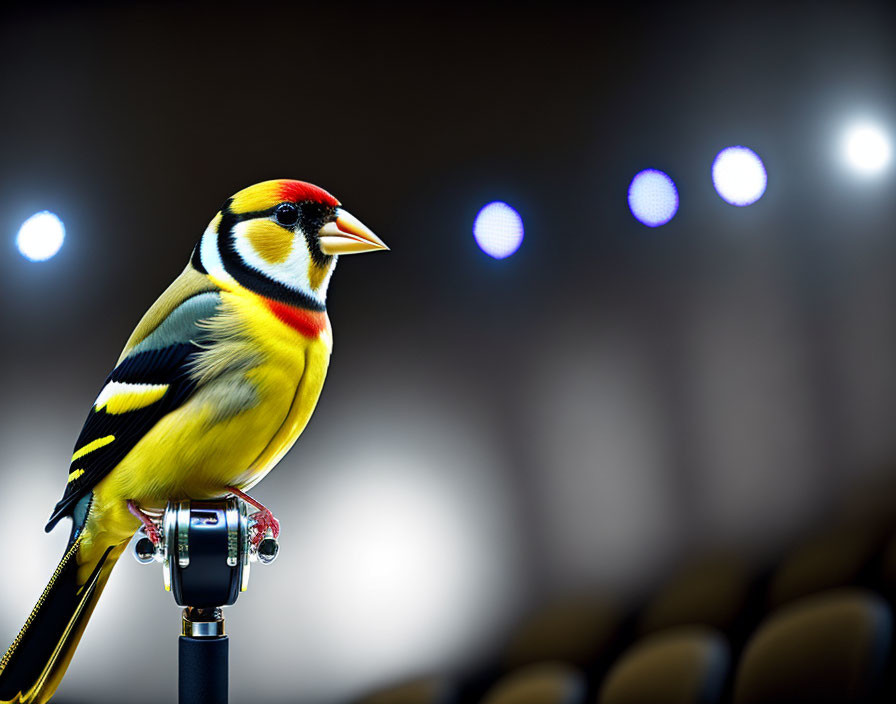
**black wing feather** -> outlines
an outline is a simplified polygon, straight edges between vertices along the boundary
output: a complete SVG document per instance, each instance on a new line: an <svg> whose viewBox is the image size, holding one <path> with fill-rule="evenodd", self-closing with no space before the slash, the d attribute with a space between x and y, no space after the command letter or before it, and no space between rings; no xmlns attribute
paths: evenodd
<svg viewBox="0 0 896 704"><path fill-rule="evenodd" d="M139 353L123 360L105 381L147 384L168 384L169 388L161 399L147 407L120 414L109 414L105 408L91 411L74 447L80 448L97 439L113 435L115 440L71 464L70 470L83 469L84 473L68 483L63 497L56 506L45 529L49 532L61 518L70 513L79 499L87 493L119 463L160 418L179 407L195 388L196 382L189 377L189 365L194 355L200 351L200 347L192 342L172 345L166 348Z"/></svg>
<svg viewBox="0 0 896 704"><path fill-rule="evenodd" d="M46 527L47 532L64 516L72 514L76 506L134 447L145 434L164 416L181 406L195 390L197 383L191 376L192 361L210 343L208 329L202 323L219 313L220 296L216 292L204 291L186 299L178 306L118 364L104 383L165 384L168 388L160 399L144 407L117 414L109 413L107 404L98 410L93 407L74 447L81 448L99 439L114 436L113 440L94 449L71 463L69 477L79 469L78 475L68 481L64 495L57 505Z"/></svg>

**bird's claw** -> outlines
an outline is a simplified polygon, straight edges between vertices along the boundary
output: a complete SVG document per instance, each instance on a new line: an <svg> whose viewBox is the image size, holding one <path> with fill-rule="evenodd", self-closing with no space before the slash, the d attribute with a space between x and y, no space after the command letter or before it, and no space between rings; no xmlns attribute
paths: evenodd
<svg viewBox="0 0 896 704"><path fill-rule="evenodd" d="M251 536L251 542L256 551L265 538L271 538L275 540L279 537L280 529L279 521L274 517L271 511L259 502L236 487L228 485L227 490L246 503L258 509L255 513L249 515Z"/></svg>
<svg viewBox="0 0 896 704"><path fill-rule="evenodd" d="M157 549L161 543L161 535L159 530L154 523L143 524L145 525L141 528L142 531Z"/></svg>
<svg viewBox="0 0 896 704"><path fill-rule="evenodd" d="M143 511L139 507L134 501L128 499L127 504L128 511L142 523L142 530L152 543L155 548L159 547L161 543L161 535L155 521Z"/></svg>
<svg viewBox="0 0 896 704"><path fill-rule="evenodd" d="M270 510L265 508L250 515L249 518L252 523L252 531L251 542L257 548L268 532L270 531L274 539L278 539L280 532L280 522L275 518Z"/></svg>

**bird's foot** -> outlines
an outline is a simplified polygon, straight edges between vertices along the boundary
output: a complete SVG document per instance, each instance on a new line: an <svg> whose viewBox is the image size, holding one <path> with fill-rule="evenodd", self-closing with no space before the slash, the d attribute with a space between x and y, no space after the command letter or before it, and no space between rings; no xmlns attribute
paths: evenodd
<svg viewBox="0 0 896 704"><path fill-rule="evenodd" d="M266 536L267 532L270 530L274 539L279 538L280 528L279 521L275 518L270 510L266 508L250 515L249 518L253 523L254 532L251 537L251 541L256 548Z"/></svg>
<svg viewBox="0 0 896 704"><path fill-rule="evenodd" d="M253 545L257 548L266 535L269 530L275 540L278 538L280 533L280 524L271 511L262 504L245 493L234 487L227 487L228 491L259 510L248 517L252 523L250 530L252 530L251 541Z"/></svg>
<svg viewBox="0 0 896 704"><path fill-rule="evenodd" d="M133 500L128 500L127 505L129 512L140 520L143 525L143 530L152 543L154 547L158 547L161 542L161 537L158 528L152 518L142 511Z"/></svg>

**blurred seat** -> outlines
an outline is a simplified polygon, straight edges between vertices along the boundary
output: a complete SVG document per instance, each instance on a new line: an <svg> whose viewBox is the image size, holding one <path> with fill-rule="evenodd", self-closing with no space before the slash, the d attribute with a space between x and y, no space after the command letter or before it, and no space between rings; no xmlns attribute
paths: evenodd
<svg viewBox="0 0 896 704"><path fill-rule="evenodd" d="M690 625L711 627L725 633L731 633L750 609L749 605L753 571L747 560L730 553L720 553L708 556L692 563L667 582L645 606L639 619L638 630L642 634L672 627Z"/></svg>
<svg viewBox="0 0 896 704"><path fill-rule="evenodd" d="M896 531L889 536L889 537L883 549L878 566L879 587L882 592L892 603L896 604Z"/></svg>
<svg viewBox="0 0 896 704"><path fill-rule="evenodd" d="M865 701L875 693L881 682L882 672L891 648L892 617L890 609L878 595L862 589L841 589L808 597L784 607L766 619L747 644L737 670L733 700L734 704L846 704Z"/></svg>
<svg viewBox="0 0 896 704"><path fill-rule="evenodd" d="M482 700L482 704L585 704L587 696L586 678L578 669L559 662L546 662L523 667L506 675L493 686Z"/></svg>
<svg viewBox="0 0 896 704"><path fill-rule="evenodd" d="M883 552L889 528L878 517L872 519L851 521L808 541L785 558L771 576L767 594L767 606L772 609L799 598L833 588L855 586L867 586L875 583L880 556Z"/></svg>
<svg viewBox="0 0 896 704"><path fill-rule="evenodd" d="M617 661L608 673L600 690L599 704L713 704L721 699L730 666L730 656L726 640L714 630L700 627L683 627L648 636L637 642Z"/></svg>
<svg viewBox="0 0 896 704"><path fill-rule="evenodd" d="M896 465L888 463L865 476L856 484L848 488L846 495L841 498L838 514L845 520L855 519L878 522L888 533L896 528Z"/></svg>
<svg viewBox="0 0 896 704"><path fill-rule="evenodd" d="M622 622L623 614L616 604L597 597L581 597L555 602L535 612L523 622L510 639L501 656L501 662L505 670L515 669L522 666L543 661L562 661L585 668L607 653Z"/></svg>
<svg viewBox="0 0 896 704"><path fill-rule="evenodd" d="M430 677L415 680L382 689L359 700L356 704L450 704L456 700L452 683L448 679L437 677Z"/></svg>

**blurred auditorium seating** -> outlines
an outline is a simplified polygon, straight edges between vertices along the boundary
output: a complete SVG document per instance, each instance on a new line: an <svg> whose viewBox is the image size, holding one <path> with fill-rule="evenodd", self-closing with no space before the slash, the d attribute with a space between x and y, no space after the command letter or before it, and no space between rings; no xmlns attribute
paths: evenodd
<svg viewBox="0 0 896 704"><path fill-rule="evenodd" d="M509 639L500 659L504 668L511 669L547 660L564 661L583 668L589 667L610 649L621 625L625 614L618 604L597 596L584 596L559 601L538 609L526 619Z"/></svg>
<svg viewBox="0 0 896 704"><path fill-rule="evenodd" d="M483 704L580 704L585 701L586 691L586 678L579 669L559 662L544 662L519 668L497 682L484 697Z"/></svg>
<svg viewBox="0 0 896 704"><path fill-rule="evenodd" d="M362 700L363 704L448 704L456 700L453 688L453 684L449 679L440 677L432 677L410 681L373 693Z"/></svg>
<svg viewBox="0 0 896 704"><path fill-rule="evenodd" d="M681 566L640 603L625 608L604 596L593 595L557 601L535 610L510 633L490 663L468 677L442 677L382 691L365 699L364 704L878 704L896 701L896 657L893 645L893 609L896 599L896 502L888 491L838 514L822 527L761 565L735 551L713 553Z"/></svg>
<svg viewBox="0 0 896 704"><path fill-rule="evenodd" d="M671 578L646 604L639 618L638 631L645 634L676 626L698 625L710 627L729 635L737 632L742 621L747 620L758 605L754 603L753 582L757 577L755 568L745 559L731 552L719 552L690 563Z"/></svg>
<svg viewBox="0 0 896 704"><path fill-rule="evenodd" d="M852 585L872 585L877 576L878 566L876 559L882 554L887 535L886 526L877 520L864 520L858 519L829 530L818 536L808 540L783 561L771 577L767 594L767 605L772 608L785 604L795 599L827 589Z"/></svg>
<svg viewBox="0 0 896 704"><path fill-rule="evenodd" d="M670 704L707 704L718 702L722 694L730 664L728 645L724 637L711 629L690 627L681 627L658 633L641 639L622 655L607 675L601 688L599 699L600 704L639 704L643 702L666 702Z"/></svg>
<svg viewBox="0 0 896 704"><path fill-rule="evenodd" d="M771 615L759 628L748 644L739 663L734 690L733 704L756 704L769 702L819 704L868 701L879 688L885 664L890 654L892 635L892 613L882 598L865 590L845 589L825 592L794 602Z"/></svg>

